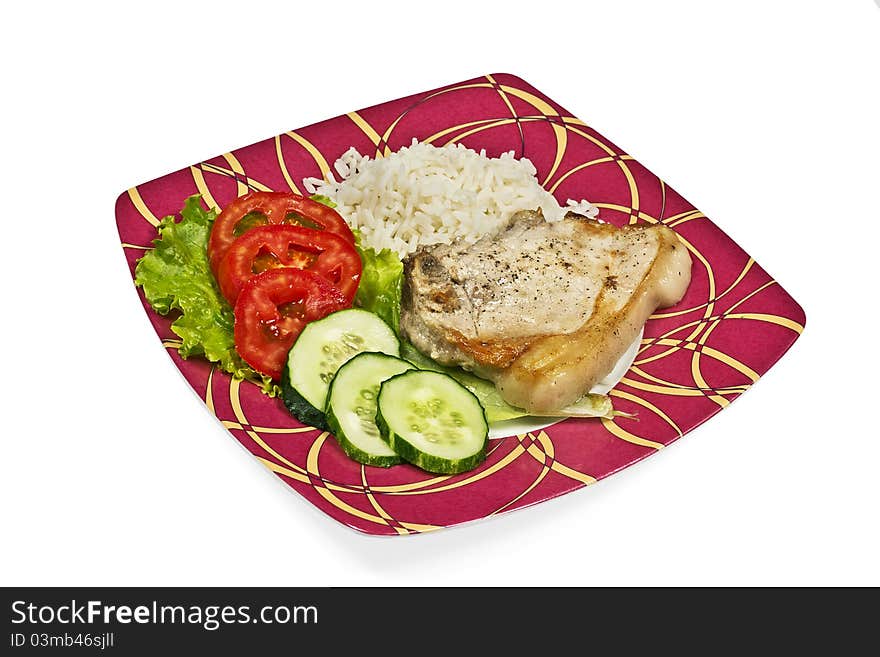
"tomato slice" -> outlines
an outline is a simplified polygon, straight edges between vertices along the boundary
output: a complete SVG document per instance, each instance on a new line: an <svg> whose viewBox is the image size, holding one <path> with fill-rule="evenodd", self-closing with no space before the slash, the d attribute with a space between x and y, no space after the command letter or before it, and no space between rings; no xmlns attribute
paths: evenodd
<svg viewBox="0 0 880 657"><path fill-rule="evenodd" d="M278 268L267 270L251 278L243 287L234 308L234 342L239 354L253 369L274 379L280 379L287 354L306 323L322 318L331 313L349 306L349 302L338 288L322 277L312 272L293 268Z"/></svg>
<svg viewBox="0 0 880 657"><path fill-rule="evenodd" d="M216 275L220 263L233 241L255 227L269 225L295 225L334 233L354 244L353 233L344 220L335 210L323 204L291 192L251 192L230 202L220 213L214 221L208 245L208 254L212 269Z"/></svg>
<svg viewBox="0 0 880 657"><path fill-rule="evenodd" d="M354 246L345 239L334 233L291 225L267 225L251 229L233 242L228 249L217 270L217 279L223 295L233 306L244 283L255 275L269 269L287 267L306 269L324 277L339 288L349 303L353 300L362 271L362 263Z"/></svg>

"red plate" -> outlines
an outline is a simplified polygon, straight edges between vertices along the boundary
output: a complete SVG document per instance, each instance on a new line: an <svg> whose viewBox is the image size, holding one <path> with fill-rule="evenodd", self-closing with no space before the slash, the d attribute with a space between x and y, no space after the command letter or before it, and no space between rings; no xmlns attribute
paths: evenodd
<svg viewBox="0 0 880 657"><path fill-rule="evenodd" d="M538 431L492 440L488 460L477 470L457 476L432 476L406 464L386 469L361 466L346 457L329 434L296 423L278 400L267 398L252 384L235 381L199 358L179 358L169 320L143 307L179 370L232 435L293 489L331 517L366 534L394 535L429 531L530 506L583 487L651 455L703 423L745 391L778 360L801 334L805 320L803 310L751 257L700 212L630 156L523 80L509 74L494 74L368 108L281 135L186 168L123 192L115 205L119 233L133 275L135 263L156 236L158 219L179 211L185 198L199 192L210 206L219 207L251 190L293 190L301 193L303 177L320 177L350 145L373 157L388 154L416 139L438 145L459 142L495 157L510 149L534 162L540 182L560 200L587 198L600 208L600 217L615 224L662 222L679 233L693 256L692 282L683 301L656 314L647 322L640 352L630 370L611 393L616 409L636 414L638 419L570 419Z"/></svg>

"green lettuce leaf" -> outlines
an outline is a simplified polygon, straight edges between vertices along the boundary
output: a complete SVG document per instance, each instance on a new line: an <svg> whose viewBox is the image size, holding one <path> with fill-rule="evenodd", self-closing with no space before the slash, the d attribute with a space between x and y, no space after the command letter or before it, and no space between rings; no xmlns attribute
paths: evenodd
<svg viewBox="0 0 880 657"><path fill-rule="evenodd" d="M321 203L331 208L336 208L337 204L329 197L325 195L313 194L309 198L314 201Z"/></svg>
<svg viewBox="0 0 880 657"><path fill-rule="evenodd" d="M135 284L143 288L145 297L155 311L163 316L175 310L180 313L171 325L171 330L182 339L178 351L181 357L202 356L236 378L250 380L260 385L263 391L271 396L277 395L278 389L271 379L256 372L241 359L234 346L232 309L220 293L210 268L207 253L207 243L216 212L205 210L201 207L199 194L187 198L179 221L170 215L163 218L158 228L159 236L153 243L154 247L138 261L135 271Z"/></svg>
<svg viewBox="0 0 880 657"><path fill-rule="evenodd" d="M403 275L403 265L397 254L388 248L377 252L374 248L362 248L358 241L357 249L362 259L363 269L355 300L356 305L381 317L397 333L399 329L401 290Z"/></svg>

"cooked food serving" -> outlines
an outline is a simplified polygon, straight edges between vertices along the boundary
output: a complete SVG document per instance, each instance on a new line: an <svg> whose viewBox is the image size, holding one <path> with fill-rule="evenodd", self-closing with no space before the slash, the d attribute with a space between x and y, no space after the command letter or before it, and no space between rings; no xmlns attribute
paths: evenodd
<svg viewBox="0 0 880 657"><path fill-rule="evenodd" d="M363 465L387 467L406 462L433 473L454 474L476 468L486 457L490 425L525 416L612 418L617 412L597 381L628 366L644 323L655 309L677 303L689 285L691 261L684 243L666 225L611 226L598 217L598 208L583 200L559 204L538 182L534 165L509 153L492 158L457 144L440 147L416 143L372 161L350 148L333 166L340 179L304 179L312 198L289 192L250 192L217 209L204 209L198 196L187 198L180 218L164 217L152 249L137 264L135 280L159 314L177 313L171 328L181 339L179 353L184 357L201 355L234 377L256 382L268 396L279 396L290 414L304 424L331 431L345 454Z"/></svg>
<svg viewBox="0 0 880 657"><path fill-rule="evenodd" d="M633 341L654 309L678 303L690 281L691 259L675 233L664 225L636 225L620 228L569 212L562 221L547 222L539 212L526 211L515 214L499 233L486 236L471 245L464 243L423 247L405 260L400 324L403 337L439 363L461 366L495 382L507 403L533 411L545 412L565 407L582 396L609 371Z"/></svg>
<svg viewBox="0 0 880 657"><path fill-rule="evenodd" d="M309 178L303 182L309 191L331 199L342 216L359 231L363 245L379 250L388 249L403 257L415 251L420 246L447 243L457 239L469 244L498 230L515 212L526 209L539 210L550 221L560 220L568 209L590 217L598 215L598 208L585 201L568 200L565 209L538 182L534 165L527 158L515 159L512 151L489 158L484 151L477 152L460 144L451 144L439 147L413 140L412 144L382 158L371 159L350 148L335 164L335 170L343 178L338 183L328 171L328 180Z"/></svg>

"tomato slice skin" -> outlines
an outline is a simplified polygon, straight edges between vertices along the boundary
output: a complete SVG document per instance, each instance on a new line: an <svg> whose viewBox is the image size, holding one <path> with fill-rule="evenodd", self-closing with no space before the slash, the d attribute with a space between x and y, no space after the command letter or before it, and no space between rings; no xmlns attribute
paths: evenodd
<svg viewBox="0 0 880 657"><path fill-rule="evenodd" d="M248 280L243 287L234 308L234 338L236 349L243 360L255 370L276 380L281 378L282 370L289 351L306 324L350 305L340 290L326 279L310 271L292 268L278 268L264 271Z"/></svg>
<svg viewBox="0 0 880 657"><path fill-rule="evenodd" d="M217 274L219 265L230 246L236 239L255 227L262 225L299 225L336 234L353 244L354 236L344 219L333 209L321 203L291 192L251 192L243 196L237 198L226 205L214 221L208 245L208 254L213 273Z"/></svg>
<svg viewBox="0 0 880 657"><path fill-rule="evenodd" d="M262 270L284 267L306 269L324 277L339 288L350 304L354 298L362 271L362 262L354 246L345 239L334 233L297 226L280 224L260 226L250 229L231 244L218 267L216 276L222 294L233 306L244 283Z"/></svg>

